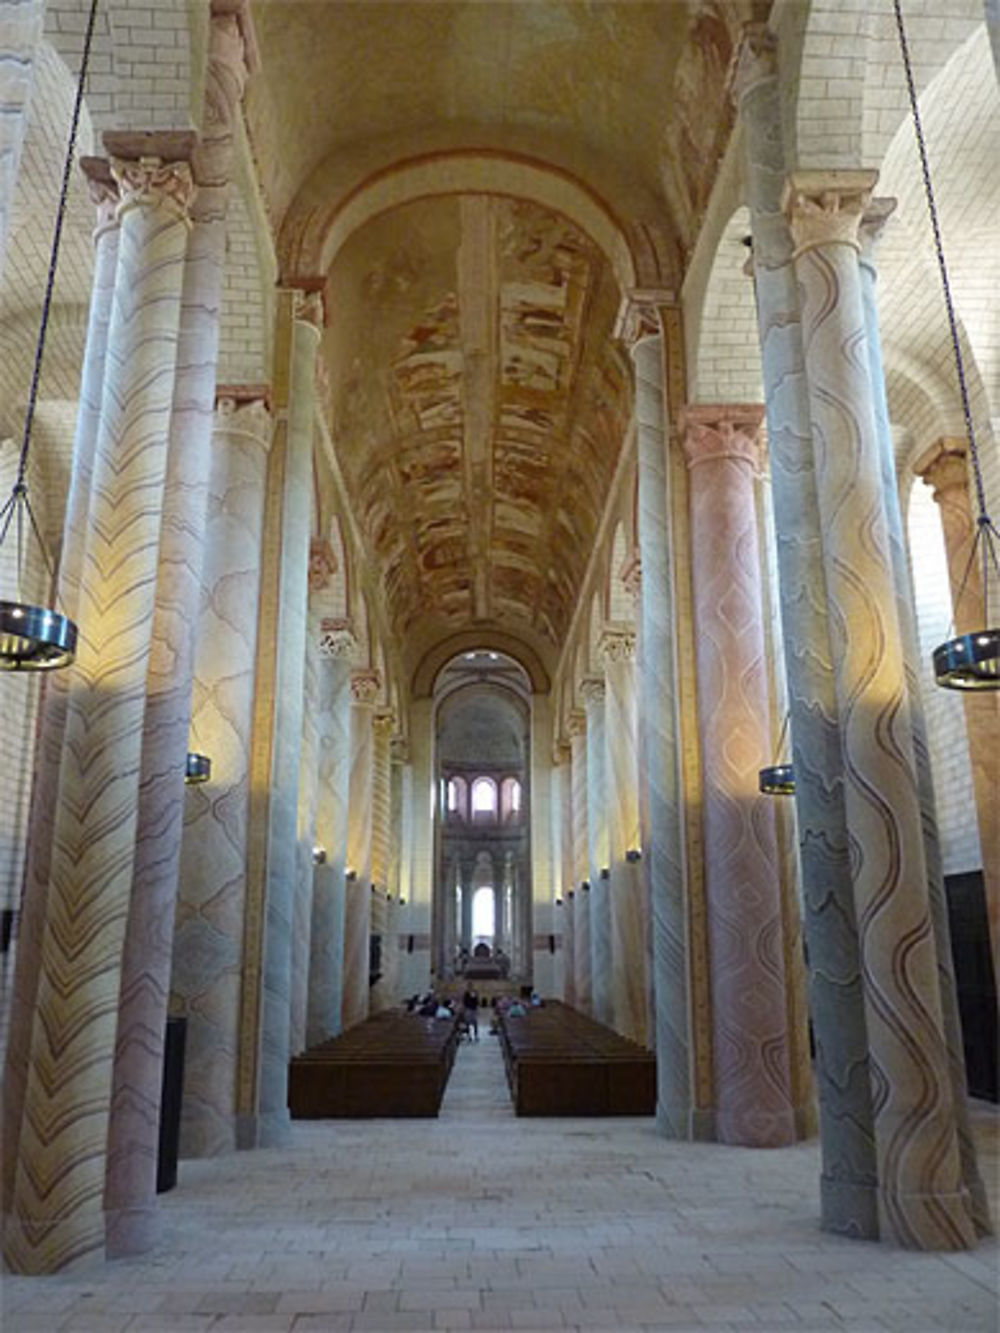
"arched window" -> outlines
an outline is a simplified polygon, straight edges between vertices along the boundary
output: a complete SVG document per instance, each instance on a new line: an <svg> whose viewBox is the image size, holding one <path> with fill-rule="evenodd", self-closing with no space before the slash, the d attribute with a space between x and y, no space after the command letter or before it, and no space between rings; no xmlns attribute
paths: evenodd
<svg viewBox="0 0 1000 1333"><path fill-rule="evenodd" d="M473 782L471 791L472 803L472 816L474 820L495 819L497 812L497 790L495 782L489 777L479 777Z"/></svg>
<svg viewBox="0 0 1000 1333"><path fill-rule="evenodd" d="M518 821L521 807L521 784L516 778L510 777L503 780L501 787L501 814L504 821Z"/></svg>
<svg viewBox="0 0 1000 1333"><path fill-rule="evenodd" d="M473 938L476 943L484 942L493 945L495 932L495 894L492 886L482 886L475 891L472 902L472 930Z"/></svg>
<svg viewBox="0 0 1000 1333"><path fill-rule="evenodd" d="M448 780L446 792L446 804L447 816L452 819L465 819L467 812L467 784L461 777L453 777Z"/></svg>

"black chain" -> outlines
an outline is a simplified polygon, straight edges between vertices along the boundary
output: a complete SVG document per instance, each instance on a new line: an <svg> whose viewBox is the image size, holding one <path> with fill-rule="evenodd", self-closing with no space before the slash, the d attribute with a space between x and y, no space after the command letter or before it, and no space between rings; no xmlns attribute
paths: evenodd
<svg viewBox="0 0 1000 1333"><path fill-rule="evenodd" d="M98 0L91 0L76 91L68 145L64 164L60 196L55 225L46 286L27 409L17 477L11 497L23 501L26 497L27 489L25 480L31 434L37 401L46 335L50 314L60 245L68 197L69 186L98 4Z"/></svg>
<svg viewBox="0 0 1000 1333"><path fill-rule="evenodd" d="M986 500L958 332L948 277L938 216L912 70L909 48L902 17L900 0L893 0L893 4L909 97L910 106L920 160L925 191L945 300L963 410L969 442L975 481L979 514L977 522L980 530L993 527L986 510Z"/></svg>

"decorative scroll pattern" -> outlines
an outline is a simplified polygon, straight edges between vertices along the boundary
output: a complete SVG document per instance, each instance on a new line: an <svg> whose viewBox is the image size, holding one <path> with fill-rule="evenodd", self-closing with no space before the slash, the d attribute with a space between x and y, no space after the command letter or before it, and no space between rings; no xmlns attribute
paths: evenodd
<svg viewBox="0 0 1000 1333"><path fill-rule="evenodd" d="M570 720L571 742L571 787L574 873L573 888L575 892L572 907L574 922L574 985L577 1008L588 1014L593 1012L593 985L590 904L590 893L582 889L582 883L589 878L586 723L583 715L574 714Z"/></svg>
<svg viewBox="0 0 1000 1333"><path fill-rule="evenodd" d="M606 771L605 714L605 683L600 680L585 683L583 687L587 718L586 741L586 767L587 834L590 917L592 994L594 1018L607 1025L613 1022L612 989L611 906L608 881L601 874L610 866Z"/></svg>
<svg viewBox="0 0 1000 1333"><path fill-rule="evenodd" d="M376 673L357 673L351 676L349 801L348 812L347 858L349 869L355 872L355 880L346 884L343 996L343 1025L346 1029L368 1017L368 982L370 911L370 885L372 862L372 819L374 750L373 709L379 685Z"/></svg>

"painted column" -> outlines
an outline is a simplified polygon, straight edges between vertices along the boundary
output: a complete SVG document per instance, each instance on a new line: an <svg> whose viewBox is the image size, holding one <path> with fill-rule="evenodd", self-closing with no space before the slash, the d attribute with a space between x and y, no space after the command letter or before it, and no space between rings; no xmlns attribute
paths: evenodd
<svg viewBox="0 0 1000 1333"><path fill-rule="evenodd" d="M591 969L592 981L593 1015L599 1022L610 1025L613 1021L612 1000L611 911L609 888L609 838L605 773L605 686L603 680L592 679L583 682L581 689L586 706L586 780L588 877L590 884Z"/></svg>
<svg viewBox="0 0 1000 1333"><path fill-rule="evenodd" d="M831 642L844 765L844 787L871 1066L879 1088L874 1110L880 1234L907 1248L966 1248L975 1238L968 1197L963 1189L931 916L911 724L868 363L856 231L876 178L875 171L796 172L789 176L784 203L796 245L795 268L801 294L803 342L809 388L825 579L830 611ZM911 942L901 955L900 940Z"/></svg>
<svg viewBox="0 0 1000 1333"><path fill-rule="evenodd" d="M346 847L347 843L350 764L350 686L351 664L357 645L353 632L342 622L325 618L320 629L318 706L317 715L319 755L316 838L327 859L314 867L306 1042L311 1047L342 1031Z"/></svg>
<svg viewBox="0 0 1000 1333"><path fill-rule="evenodd" d="M317 869L315 850L317 845L316 818L319 789L319 658L321 613L313 590L315 541L310 544L310 597L304 649L304 677L301 743L300 747L297 816L296 868L293 890L290 988L289 1049L292 1056L302 1053L306 1045L306 1036L314 876Z"/></svg>
<svg viewBox="0 0 1000 1333"><path fill-rule="evenodd" d="M803 924L809 957L810 1006L816 1051L815 1070L820 1106L821 1171L820 1208L822 1229L863 1238L878 1235L873 1117L857 929L844 806L838 708L834 684L812 446L812 430L791 234L781 204L786 169L775 40L761 24L750 27L740 53L735 84L747 151L747 181L753 233L753 264L764 381L783 637L796 785L795 801L803 898Z"/></svg>
<svg viewBox="0 0 1000 1333"><path fill-rule="evenodd" d="M963 1040L955 983L936 804L919 674L921 661L915 604L896 474L895 453L886 394L877 304L875 251L884 226L895 209L896 199L871 199L862 219L860 229L860 275L875 423L881 466L882 490L908 700L927 877L928 902L933 925L944 1032L948 1057L963 1182L968 1190L977 1231L983 1235L992 1233L987 1196L979 1170L968 1114ZM1000 698L990 693L993 720L1000 719ZM990 777L995 778L998 749L990 749ZM994 727L993 741L1000 742L1000 729ZM992 783L993 802L996 806L996 785ZM994 842L1000 837L993 829Z"/></svg>
<svg viewBox="0 0 1000 1333"><path fill-rule="evenodd" d="M58 571L58 604L70 619L77 620L96 442L99 427L107 345L119 251L118 188L106 159L86 158L81 163L98 214L94 238L94 271L72 457L72 467ZM54 800L32 800L28 819L23 899L18 924L17 951L3 1085L2 1155L3 1210L6 1215L11 1206L32 1027L31 1015L35 1012L57 805ZM69 696L74 677L70 670L48 674L40 702L34 790L52 793L58 785Z"/></svg>
<svg viewBox="0 0 1000 1333"><path fill-rule="evenodd" d="M362 670L351 675L349 804L347 850L348 872L345 912L343 1023L345 1029L367 1019L369 1012L369 943L371 907L373 762L374 754L374 708L380 685L378 673Z"/></svg>
<svg viewBox="0 0 1000 1333"><path fill-rule="evenodd" d="M407 908L407 931L414 935L413 952L409 955L408 975L414 978L414 989L426 989L431 981L432 896L435 874L434 810L436 805L434 769L433 705L429 697L411 700L409 714L409 794L404 809L409 835L405 845L411 849L409 860L410 889Z"/></svg>
<svg viewBox="0 0 1000 1333"><path fill-rule="evenodd" d="M6 0L0 28L0 276L3 272L13 204L16 195L22 148L28 121L36 49L42 33L44 6L42 0Z"/></svg>
<svg viewBox="0 0 1000 1333"><path fill-rule="evenodd" d="M473 943L472 930L472 902L474 890L472 880L472 869L471 865L465 868L460 867L458 872L460 889L461 911L461 925L462 943L471 951Z"/></svg>
<svg viewBox="0 0 1000 1333"><path fill-rule="evenodd" d="M238 1147L276 1146L287 1141L289 1126L287 1098L293 898L296 868L297 819L307 607L316 358L322 329L322 303L319 293L282 288L277 297L273 390L275 429L268 464L254 700L240 1054L238 1077Z"/></svg>
<svg viewBox="0 0 1000 1333"><path fill-rule="evenodd" d="M377 713L373 725L372 790L372 850L371 881L375 888L373 906L377 912L372 924L372 933L381 936L382 961L381 966L382 977L371 990L371 1012L378 1012L388 1005L387 965L388 941L388 885L391 850L391 745L395 719L391 711ZM447 956L449 963L453 961L455 942L454 903L452 899L450 952Z"/></svg>
<svg viewBox="0 0 1000 1333"><path fill-rule="evenodd" d="M46 913L12 1207L5 1238L9 1265L18 1272L52 1272L105 1247L104 1187L122 958L134 863L147 672L150 661L160 528L192 181L188 163L148 158L112 163L120 191L121 235L78 608L79 646L69 694L53 836Z"/></svg>
<svg viewBox="0 0 1000 1333"><path fill-rule="evenodd" d="M571 792L574 883L573 915L574 919L574 985L577 1008L588 1015L593 1013L588 831L587 827L586 720L583 711L573 711L569 720L571 759Z"/></svg>
<svg viewBox="0 0 1000 1333"><path fill-rule="evenodd" d="M641 572L639 687L639 722L643 784L643 852L652 914L655 1048L657 1057L657 1126L666 1137L687 1139L693 1134L687 960L687 911L684 872L684 834L681 815L673 575L668 530L668 478L662 337L652 331L657 321L656 307L636 296L626 309L626 340L630 343L635 375L635 412L638 467L638 520Z"/></svg>
<svg viewBox="0 0 1000 1333"><path fill-rule="evenodd" d="M980 559L969 562L976 530L969 494L968 445L966 438L941 438L914 463L914 471L930 488L940 511L953 604L956 635L981 628L983 599ZM965 692L963 696L979 830L987 906L995 969L1000 948L1000 821L997 817L996 766L1000 747L1000 695L994 692Z"/></svg>
<svg viewBox="0 0 1000 1333"><path fill-rule="evenodd" d="M180 1148L182 1157L203 1157L231 1151L236 1147L236 1095L249 807L249 782L257 624L245 609L258 605L264 501L271 422L263 386L224 389L216 413L202 577L201 608L197 625L190 745L212 759L211 782L187 789L169 1000L171 1014L187 1017Z"/></svg>
<svg viewBox="0 0 1000 1333"><path fill-rule="evenodd" d="M640 1043L645 1041L646 987L645 923L642 900L642 875L635 855L640 845L635 674L635 634L627 631L605 631L598 646L604 665L606 690L605 730L611 909L612 1001L613 1023L617 1030Z"/></svg>
<svg viewBox="0 0 1000 1333"><path fill-rule="evenodd" d="M757 790L758 771L770 760L769 708L754 483L758 465L756 436L764 411L754 404L735 407L688 406L684 414L684 448L690 471L692 574L697 638L706 890L709 912L716 1132L719 1141L748 1146L777 1146L794 1142L795 1128L791 1093L778 862L772 805Z"/></svg>
<svg viewBox="0 0 1000 1333"><path fill-rule="evenodd" d="M387 890L390 895L387 906L387 931L383 949L386 981L386 994L390 1005L398 1003L403 996L400 981L401 965L400 934L402 886L404 773L408 753L405 735L392 736L390 747L390 849Z"/></svg>

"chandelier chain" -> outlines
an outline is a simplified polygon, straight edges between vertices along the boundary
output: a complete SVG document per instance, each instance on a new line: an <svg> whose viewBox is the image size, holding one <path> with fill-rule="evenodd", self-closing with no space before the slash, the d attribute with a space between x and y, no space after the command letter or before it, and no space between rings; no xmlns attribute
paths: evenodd
<svg viewBox="0 0 1000 1333"><path fill-rule="evenodd" d="M892 0L903 62L911 111L938 265L940 272L963 410L971 453L979 514L978 523L980 528L991 526L987 513L985 493L958 332L945 258L939 221L913 75L908 41L906 36L901 9L901 0Z"/></svg>
<svg viewBox="0 0 1000 1333"><path fill-rule="evenodd" d="M22 500L26 495L25 479L32 428L37 402L47 329L50 315L61 239L67 204L70 178L73 162L98 4L98 0L91 0L83 46L67 149L64 165L40 324L16 482L13 493Z"/></svg>

